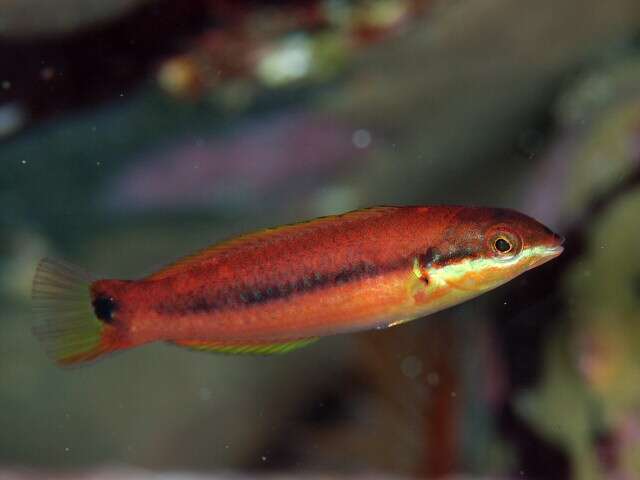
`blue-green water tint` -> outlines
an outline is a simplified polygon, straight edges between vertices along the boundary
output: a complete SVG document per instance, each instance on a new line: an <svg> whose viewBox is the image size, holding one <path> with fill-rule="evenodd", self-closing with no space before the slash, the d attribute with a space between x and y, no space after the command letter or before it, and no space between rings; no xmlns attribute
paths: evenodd
<svg viewBox="0 0 640 480"><path fill-rule="evenodd" d="M259 91L248 108L228 109L215 87L197 99L174 98L157 88L152 73L136 89L79 110L65 111L33 123L0 146L0 469L25 466L43 470L106 467L116 464L165 471L282 471L298 475L308 471L349 474L360 472L429 477L463 473L489 478L513 474L531 478L598 478L604 474L638 474L635 436L640 395L636 388L638 343L634 240L639 142L638 53L626 39L640 27L634 1L541 3L528 8L524 26L521 8L502 0L492 6L484 2L460 5L423 19L393 38L359 52L342 76L321 84ZM166 345L152 345L111 357L90 367L63 372L50 363L31 334L30 278L40 256L57 254L103 276L139 277L186 253L237 233L364 205L395 202L488 204L519 208L568 236L563 257L480 299L440 315L387 331L335 337L280 358L243 358L197 353ZM313 177L310 188L294 189L300 178L289 178L278 186L285 200L249 199L243 208L223 203L140 210L105 206L105 189L133 163L183 143L251 135L250 125L268 125L276 117L286 120L291 112L323 115L348 133L367 132L366 158L354 168L335 165L332 175L300 174ZM451 455L452 464L437 463Z"/></svg>

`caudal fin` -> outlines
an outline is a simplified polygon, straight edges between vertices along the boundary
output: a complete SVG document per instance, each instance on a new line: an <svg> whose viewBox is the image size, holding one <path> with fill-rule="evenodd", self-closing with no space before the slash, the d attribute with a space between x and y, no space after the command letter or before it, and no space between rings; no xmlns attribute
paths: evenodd
<svg viewBox="0 0 640 480"><path fill-rule="evenodd" d="M93 278L87 273L74 266L58 260L43 258L37 267L33 283L32 298L37 325L32 330L50 357L60 366L69 366L92 361L116 348L113 340L113 328L97 319L93 309L90 288Z"/></svg>

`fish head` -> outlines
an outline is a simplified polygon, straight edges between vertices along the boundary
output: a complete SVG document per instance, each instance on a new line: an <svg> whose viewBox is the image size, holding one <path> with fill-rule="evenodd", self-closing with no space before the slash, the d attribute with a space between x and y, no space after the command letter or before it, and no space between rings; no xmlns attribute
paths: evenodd
<svg viewBox="0 0 640 480"><path fill-rule="evenodd" d="M533 218L513 210L492 208L462 208L455 213L453 222L448 223L440 242L426 258L426 270L430 277L438 279L440 284L456 290L463 296L470 298L505 283L526 271L541 265L561 254L563 250L562 244L564 239Z"/></svg>

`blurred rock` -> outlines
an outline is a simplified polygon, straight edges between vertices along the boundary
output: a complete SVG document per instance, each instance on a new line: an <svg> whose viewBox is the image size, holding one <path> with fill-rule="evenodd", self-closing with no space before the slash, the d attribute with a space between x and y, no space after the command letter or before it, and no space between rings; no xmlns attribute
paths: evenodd
<svg viewBox="0 0 640 480"><path fill-rule="evenodd" d="M48 245L42 236L30 231L4 231L0 230L0 242L2 246L0 250L0 295L18 302L30 302L33 277L33 273L39 261L48 251Z"/></svg>
<svg viewBox="0 0 640 480"><path fill-rule="evenodd" d="M151 0L70 0L2 0L0 19L0 35L17 37L60 34L68 33L83 28L87 28L94 24L112 19L146 3L150 3Z"/></svg>
<svg viewBox="0 0 640 480"><path fill-rule="evenodd" d="M300 199L318 190L331 179L362 167L366 150L354 144L353 135L356 130L338 119L310 113L290 112L248 122L236 133L220 138L209 138L187 141L172 147L149 153L123 170L112 183L106 186L105 194L108 205L115 210L134 212L153 210L181 210L199 208L222 210L228 208L244 210L258 206L262 209L288 204L294 198Z"/></svg>
<svg viewBox="0 0 640 480"><path fill-rule="evenodd" d="M640 420L640 384L633 379L640 378L640 292L637 285L640 274L640 252L635 246L640 235L640 184L636 190L623 196L608 206L589 228L587 250L572 266L566 278L567 318L556 330L548 346L545 358L545 374L540 386L519 400L520 411L542 434L567 450L572 458L576 478L600 478L596 473L621 476L616 478L636 478L640 473L637 452L640 447L640 436L635 433ZM606 459L602 454L600 439L608 439Z"/></svg>
<svg viewBox="0 0 640 480"><path fill-rule="evenodd" d="M122 468L108 469L77 473L58 473L31 471L14 471L0 470L0 479L5 480L131 480L251 480L255 479L268 480L291 480L295 479L312 480L401 480L406 477L377 473L343 475L335 474L299 473L295 475L283 474L275 474L269 475L218 473L211 474L182 472L166 473L149 472L142 470L129 470ZM453 477L443 477L439 480L493 480L489 477L451 476ZM509 480L505 478L501 480Z"/></svg>
<svg viewBox="0 0 640 480"><path fill-rule="evenodd" d="M4 137L8 137L20 130L26 122L28 116L23 106L18 103L8 103L0 106L0 141L4 139Z"/></svg>
<svg viewBox="0 0 640 480"><path fill-rule="evenodd" d="M134 69L140 80L157 61L157 46L180 45L183 38L159 27L183 25L171 16L158 23L133 20L126 30L114 30L104 37L78 37L54 48L55 55L41 55L41 49L5 47L3 71L10 72L27 61L34 62L21 82L12 81L12 89L38 93L37 103L57 112L101 98L110 100L109 106L58 119L2 144L1 199L3 228L42 232L46 244L87 266L114 275L139 275L141 269L237 232L308 217L296 208L314 202L317 215L355 204L457 202L513 205L536 165L535 126L549 109L550 102L567 77L596 57L628 40L640 23L640 5L636 0L541 2L526 6L509 0L488 0L479 2L443 2L441 9L351 62L343 80L317 88L258 99L250 111L263 123L245 133L262 139L250 148L241 130L233 140L212 140L212 131L224 133L249 124L210 104L171 99L149 88L136 92L126 79ZM424 383L443 378L458 386L483 381L480 362L443 359L438 372L430 371L430 350L408 352L400 329L383 333L367 358L379 352L394 360L388 365L355 363L345 352L357 352L355 335L332 339L286 357L262 359L200 355L159 345L142 348L83 370L62 373L50 365L29 333L29 315L17 297L2 306L3 326L0 345L3 387L0 391L0 406L6 413L0 438L0 460L6 464L35 464L66 468L115 462L143 465L154 470L244 468L273 461L262 448L274 438L314 454L314 436L288 436L299 420L290 413L320 401L315 395L318 385L332 382L355 365L371 379L377 393L362 400L359 420L368 428L347 437L348 426L324 437L333 455L315 457L318 465L327 460L337 471L350 465L383 462L387 470L408 469L439 450L425 450L441 438L426 434L461 417L465 432L444 432L461 437L472 453L444 438L447 465L453 449L464 459L476 454L478 471L496 466L484 452L516 448L486 434L493 419L472 402L478 389L468 389L461 408L443 400L429 430L423 416L430 406L423 401ZM615 385L608 372L618 360L592 355L586 342L585 374L578 368L580 356L566 354L566 344L550 344L549 351L561 350L556 371L548 372L550 392L533 392L526 417L542 435L593 463L590 404L585 385ZM265 198L251 198L245 211L230 210L226 216L196 215L190 202L208 199L218 175L200 175L179 159L199 159L198 138L205 138L206 161L233 170L225 157L233 152L240 168L224 181L240 182L246 176ZM161 205L189 205L181 215L130 215L130 204L123 203L119 216L100 208L101 195L126 185L125 173L142 185L150 179ZM331 118L317 137L294 125L281 125L273 111L293 108L311 110L311 119ZM550 323L554 318L536 318L539 287L544 279L516 284L529 293L525 307L533 324ZM507 307L490 309L475 302L470 310L459 310L468 322L513 314ZM344 146L366 149L367 167L343 170L346 155L335 155ZM321 152L309 178L320 187L308 193L297 185L304 159ZM468 323L469 344L458 334L440 343L451 351L467 351L476 339L478 326ZM631 446L635 424L631 415L614 438ZM266 157L279 167L272 177L251 169ZM408 327L416 342L429 336L425 322ZM287 191L297 192L276 207L264 209L271 197ZM504 343L533 343L520 324L517 332ZM251 92L243 83L231 97L242 103ZM550 461L539 468L557 476L558 465ZM534 460L539 458L524 436L519 439ZM122 190L134 198L141 190L129 185ZM150 160L144 167L130 165L135 158ZM523 154L514 153L523 137L527 146ZM325 424L321 418L314 427L321 437ZM495 398L512 392L498 385ZM529 358L524 350L516 352L518 362ZM367 435L373 426L385 436ZM199 83L187 73L181 81ZM318 133L314 119L308 130ZM501 300L503 289L490 298Z"/></svg>
<svg viewBox="0 0 640 480"><path fill-rule="evenodd" d="M583 259L575 264L568 281L569 295L572 300L571 313L573 329L572 343L576 351L576 363L579 371L600 403L603 423L618 439L616 460L612 466L617 472L631 477L640 475L640 465L637 454L640 448L640 436L633 432L640 421L640 382L633 380L640 378L640 263L640 251L635 247L640 234L640 184L635 191L626 195L611 205L594 226L590 233L588 249Z"/></svg>
<svg viewBox="0 0 640 480"><path fill-rule="evenodd" d="M507 0L444 3L428 18L417 22L403 35L386 42L383 48L374 47L355 61L349 88L342 89L340 96L333 91L322 99L325 108L341 112L354 123L368 129L377 143L376 162L357 180L377 203L446 202L513 203L519 194L517 184L530 175L537 160L529 155L513 155L515 139L544 114L562 79L590 62L598 53L632 37L640 24L640 3L634 0L607 2L572 0L560 2L545 0L524 12L520 3ZM402 158L401 167L393 160ZM500 188L487 188L487 182Z"/></svg>
<svg viewBox="0 0 640 480"><path fill-rule="evenodd" d="M23 113L19 127L27 127L44 118L58 115L106 101L121 101L124 96L129 96L139 84L148 78L149 71L155 69L159 59L175 52L180 44L195 35L201 22L204 0L185 0L177 2L173 0L24 0L3 0L0 4L0 105L18 105Z"/></svg>
<svg viewBox="0 0 640 480"><path fill-rule="evenodd" d="M167 92L180 98L194 99L224 97L238 84L250 85L254 89L270 89L312 84L319 85L335 78L339 72L343 72L362 47L381 41L400 32L423 14L434 2L430 0L374 0L337 2L321 0L288 1L283 8L266 2L236 1L211 1L210 6L210 28L182 53L165 61L158 71L158 81Z"/></svg>
<svg viewBox="0 0 640 480"><path fill-rule="evenodd" d="M584 213L594 199L618 185L640 165L640 59L637 53L632 51L630 56L614 63L594 68L575 82L558 101L555 118L559 128L556 139L543 159L533 180L527 202L531 212L539 217L552 219L556 222L571 223Z"/></svg>

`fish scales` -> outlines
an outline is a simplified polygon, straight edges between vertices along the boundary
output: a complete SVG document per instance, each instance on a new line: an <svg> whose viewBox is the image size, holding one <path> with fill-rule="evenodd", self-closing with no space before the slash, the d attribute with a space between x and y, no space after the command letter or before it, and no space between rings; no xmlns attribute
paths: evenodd
<svg viewBox="0 0 640 480"><path fill-rule="evenodd" d="M85 325L82 334L90 337L81 346L69 347L66 335L57 334L52 327L39 327L38 334L45 345L53 348L55 360L62 365L86 362L111 351L164 340L199 349L240 353L270 353L286 351L308 343L314 337L400 324L475 297L554 257L562 251L562 239L532 218L509 209L454 206L410 206L406 207L375 207L249 234L202 250L141 280L89 280L67 265L57 270L55 261L47 261L36 274L34 296L46 312L61 308L56 300L68 295L70 283L78 306L86 305L84 319L74 318L74 325Z"/></svg>
<svg viewBox="0 0 640 480"><path fill-rule="evenodd" d="M390 208L360 213L298 225L285 232L268 232L232 249L218 252L198 266L159 280L140 285L145 297L150 300L154 314L148 320L156 331L161 324L166 330L162 333L173 338L196 338L200 336L219 335L235 338L279 338L283 336L318 334L333 326L332 318L343 313L360 311L362 299L349 299L349 295L379 295L378 302L365 298L370 307L361 311L366 315L380 309L387 310L389 306L382 301L399 274L404 277L411 274L412 260L417 253L426 249L429 239L415 234L419 226L409 210ZM323 324L301 330L292 327L304 328L305 318L286 319L297 312L304 313L315 325L319 316L323 317Z"/></svg>

